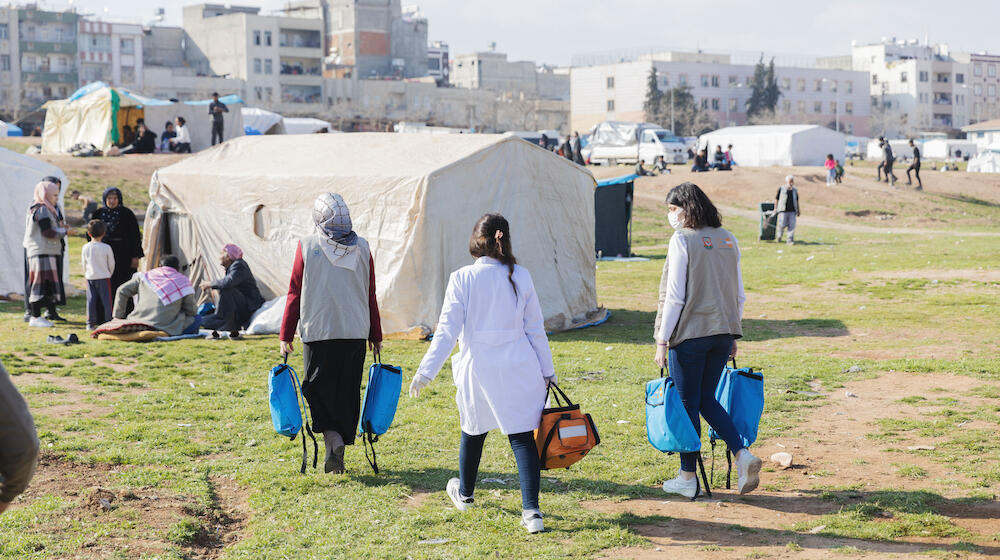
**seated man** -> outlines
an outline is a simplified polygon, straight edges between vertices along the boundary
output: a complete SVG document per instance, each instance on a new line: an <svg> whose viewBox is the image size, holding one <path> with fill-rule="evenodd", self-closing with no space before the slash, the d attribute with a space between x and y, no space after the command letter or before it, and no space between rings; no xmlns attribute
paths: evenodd
<svg viewBox="0 0 1000 560"><path fill-rule="evenodd" d="M644 159L640 159L635 168L635 174L639 176L649 176L653 174L648 171L646 171L644 167L645 161Z"/></svg>
<svg viewBox="0 0 1000 560"><path fill-rule="evenodd" d="M178 257L165 254L160 260L160 267L147 272L138 272L133 275L132 279L120 286L116 292L113 317L117 319L126 319L148 325L171 336L186 334L196 334L201 323L201 317L197 315L197 301L194 294L194 289L187 278L177 270L180 266ZM127 305L133 296L138 296L134 310L127 314Z"/></svg>
<svg viewBox="0 0 1000 560"><path fill-rule="evenodd" d="M704 148L698 152L694 159L694 162L691 169L692 172L705 172L709 171L709 168L707 158L707 152Z"/></svg>
<svg viewBox="0 0 1000 560"><path fill-rule="evenodd" d="M253 314L263 305L264 301L249 266L243 259L243 251L235 244L226 244L220 256L220 264L226 269L226 274L220 281L201 283L201 289L207 291L213 289L218 290L218 303L215 313L205 317L202 326L207 329L231 331L230 338L238 338L240 329L248 325Z"/></svg>
<svg viewBox="0 0 1000 560"><path fill-rule="evenodd" d="M718 145L713 155L713 162L711 166L712 169L723 170L727 170L731 169L727 162L725 153L722 150L721 145Z"/></svg>
<svg viewBox="0 0 1000 560"><path fill-rule="evenodd" d="M669 168L668 168L662 155L657 155L654 160L653 167L653 172L660 174L669 174L670 172Z"/></svg>

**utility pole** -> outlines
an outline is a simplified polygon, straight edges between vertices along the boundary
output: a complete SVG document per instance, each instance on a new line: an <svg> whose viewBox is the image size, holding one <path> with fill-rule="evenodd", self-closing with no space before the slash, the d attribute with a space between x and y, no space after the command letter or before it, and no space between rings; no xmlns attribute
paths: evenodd
<svg viewBox="0 0 1000 560"><path fill-rule="evenodd" d="M671 132L676 136L675 120L674 107L674 88L671 88L670 93L671 122Z"/></svg>

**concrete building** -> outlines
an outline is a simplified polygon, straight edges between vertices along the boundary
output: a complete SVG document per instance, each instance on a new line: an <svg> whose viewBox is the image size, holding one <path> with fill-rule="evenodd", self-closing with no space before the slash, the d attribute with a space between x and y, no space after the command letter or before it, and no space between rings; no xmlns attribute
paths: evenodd
<svg viewBox="0 0 1000 560"><path fill-rule="evenodd" d="M435 41L429 45L427 50L428 56L428 76L432 77L439 86L448 84L450 80L450 71L449 48L447 42Z"/></svg>
<svg viewBox="0 0 1000 560"><path fill-rule="evenodd" d="M112 85L139 91L143 90L143 41L144 35L142 26L135 24L112 23L81 19L78 24L79 86L95 81L103 81Z"/></svg>
<svg viewBox="0 0 1000 560"><path fill-rule="evenodd" d="M36 5L29 4L17 9L19 41L21 100L23 104L36 107L50 99L64 98L77 89L79 82L77 59L77 35L78 15L73 11L55 12L38 9Z"/></svg>
<svg viewBox="0 0 1000 560"><path fill-rule="evenodd" d="M983 53L970 54L969 64L971 69L968 75L968 83L965 90L972 102L970 109L970 121L974 123L1000 118L1000 55L994 55Z"/></svg>
<svg viewBox="0 0 1000 560"><path fill-rule="evenodd" d="M8 7L0 7L0 111L6 114L10 118L20 110L20 66L18 12L16 8Z"/></svg>
<svg viewBox="0 0 1000 560"><path fill-rule="evenodd" d="M570 82L568 70L551 68L546 66L539 68L531 61L508 61L506 54L492 51L456 55L451 62L450 84L460 88L478 89L522 95L529 98L569 100Z"/></svg>
<svg viewBox="0 0 1000 560"><path fill-rule="evenodd" d="M185 48L187 36L182 27L154 26L143 30L143 86L140 90L146 95L161 99L177 99L181 101L207 99L214 92L236 93L245 97L245 80L209 75L200 71L188 61Z"/></svg>
<svg viewBox="0 0 1000 560"><path fill-rule="evenodd" d="M722 54L666 52L643 55L633 61L577 67L571 69L570 122L572 130L585 131L603 120L645 121L644 104L650 71L655 69L659 89L664 92L680 85L689 86L698 106L722 127L747 124L745 106L751 95L749 84L755 69L753 65L731 64L729 56ZM867 87L868 73L840 69L785 67L778 66L775 71L781 94L777 106L775 118L783 124L819 124L841 129L845 134L868 135L870 121L870 100ZM669 128L670 122L661 123Z"/></svg>
<svg viewBox="0 0 1000 560"><path fill-rule="evenodd" d="M295 105L321 103L323 98L323 53L322 42L323 22L315 19L281 16L260 16L258 8L204 4L184 6L183 21L186 34L185 55L189 64L196 69L197 74L234 78L245 82L243 98L251 105L263 104L280 109L282 105Z"/></svg>
<svg viewBox="0 0 1000 560"><path fill-rule="evenodd" d="M1000 118L987 121L979 122L962 128L962 131L966 133L966 138L975 142L980 153L981 153L994 146L1000 146Z"/></svg>

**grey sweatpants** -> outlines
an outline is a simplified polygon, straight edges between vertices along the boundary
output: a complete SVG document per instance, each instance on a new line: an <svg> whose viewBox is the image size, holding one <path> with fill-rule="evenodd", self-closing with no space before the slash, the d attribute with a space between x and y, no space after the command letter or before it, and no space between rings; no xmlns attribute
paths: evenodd
<svg viewBox="0 0 1000 560"><path fill-rule="evenodd" d="M797 215L793 212L782 211L778 213L776 229L776 239L779 243L782 238L784 230L787 228L788 232L788 242L790 243L794 242L794 237Z"/></svg>
<svg viewBox="0 0 1000 560"><path fill-rule="evenodd" d="M34 473L39 450L39 445L33 421L26 402L16 389L2 364L0 364L0 502L9 503L26 489Z"/></svg>

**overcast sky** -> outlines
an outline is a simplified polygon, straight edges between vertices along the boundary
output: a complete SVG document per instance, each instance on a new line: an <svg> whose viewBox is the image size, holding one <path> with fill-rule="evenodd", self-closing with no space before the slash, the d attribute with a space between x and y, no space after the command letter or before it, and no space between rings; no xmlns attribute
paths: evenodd
<svg viewBox="0 0 1000 560"><path fill-rule="evenodd" d="M934 0L768 0L759 3L742 0L683 1L658 0L403 0L403 5L417 4L429 20L429 39L447 41L453 54L487 49L487 45L495 40L498 51L508 53L512 59L559 65L569 64L572 55L616 49L659 47L747 53L759 51L807 56L849 54L851 41L874 42L882 37L917 38L948 44L954 50L1000 52L1000 35L996 18L1000 11L997 0L962 0L953 3ZM198 2L171 0L72 0L82 10L112 20L148 22L157 6L166 8L166 24L181 25L181 5ZM248 0L232 4L258 6L269 12L280 8L286 0ZM70 0L38 0L47 9L65 9Z"/></svg>

